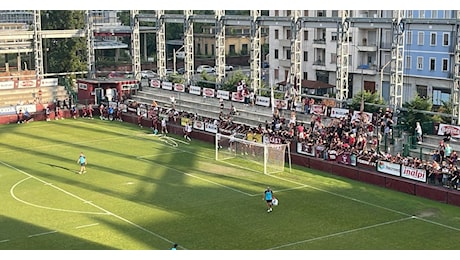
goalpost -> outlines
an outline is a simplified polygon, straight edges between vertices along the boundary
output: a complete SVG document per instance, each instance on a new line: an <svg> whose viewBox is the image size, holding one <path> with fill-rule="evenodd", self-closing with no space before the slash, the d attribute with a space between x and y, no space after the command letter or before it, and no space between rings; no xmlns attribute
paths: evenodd
<svg viewBox="0 0 460 260"><path fill-rule="evenodd" d="M224 135L217 133L215 139L215 159L219 161L225 161L232 164L244 167L250 163L252 165L256 164L260 166L261 172L263 166L263 174L269 174L283 172L286 166L286 158L288 162L289 171L291 171L291 161L289 144L265 144L253 141L246 140L232 136Z"/></svg>

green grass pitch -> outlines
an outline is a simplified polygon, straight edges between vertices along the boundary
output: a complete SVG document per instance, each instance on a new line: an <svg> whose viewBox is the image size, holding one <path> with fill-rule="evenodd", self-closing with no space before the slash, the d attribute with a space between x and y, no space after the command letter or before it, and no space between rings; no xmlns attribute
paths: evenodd
<svg viewBox="0 0 460 260"><path fill-rule="evenodd" d="M215 160L214 144L194 140L186 143L183 137L171 135L167 139L151 135L148 129L125 123L83 119L15 124L0 126L0 250L167 250L174 243L179 243L179 250L419 250L458 249L460 244L460 208L296 166L292 170L270 175L265 175L251 167L251 161L242 161L239 167ZM272 188L281 203L268 214L261 194L268 185ZM87 173L79 175L77 159L82 151L88 158Z"/></svg>

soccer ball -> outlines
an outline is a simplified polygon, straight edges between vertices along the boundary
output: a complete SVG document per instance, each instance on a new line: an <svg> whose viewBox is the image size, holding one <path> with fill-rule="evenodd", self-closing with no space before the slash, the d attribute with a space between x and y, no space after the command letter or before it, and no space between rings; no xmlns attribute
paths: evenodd
<svg viewBox="0 0 460 260"><path fill-rule="evenodd" d="M272 200L272 204L276 206L279 204L278 198L277 200L276 198Z"/></svg>

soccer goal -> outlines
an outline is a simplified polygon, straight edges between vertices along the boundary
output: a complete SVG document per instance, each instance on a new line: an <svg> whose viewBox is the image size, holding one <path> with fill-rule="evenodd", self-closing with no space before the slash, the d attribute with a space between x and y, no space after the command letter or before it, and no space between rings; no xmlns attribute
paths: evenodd
<svg viewBox="0 0 460 260"><path fill-rule="evenodd" d="M253 141L249 141L241 138L237 138L233 136L223 135L217 132L215 140L215 154L216 160L228 162L228 163L242 167L246 167L256 164L260 166L256 169L260 169L266 174L271 174L281 172L283 172L286 166L286 158L288 161L289 172L291 169L290 149L288 144L265 144Z"/></svg>

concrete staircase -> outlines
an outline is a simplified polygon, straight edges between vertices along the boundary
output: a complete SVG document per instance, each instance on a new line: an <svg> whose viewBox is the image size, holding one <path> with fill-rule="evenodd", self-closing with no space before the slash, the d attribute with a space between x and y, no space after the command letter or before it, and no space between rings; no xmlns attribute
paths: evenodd
<svg viewBox="0 0 460 260"><path fill-rule="evenodd" d="M0 107L16 105L20 103L27 104L32 104L36 99L38 102L38 88L18 88L16 89L10 89L0 90ZM63 100L68 97L68 93L64 86L55 86L51 87L41 87L42 92L41 103L44 104L52 102L56 99L59 100Z"/></svg>
<svg viewBox="0 0 460 260"><path fill-rule="evenodd" d="M213 118L218 118L220 111L220 104L218 98L206 98L201 96L156 88L147 87L138 92L131 98L134 100L141 103L151 104L155 100L160 107L170 107L171 105L170 97L174 96L176 103L176 110L185 111L199 114L197 115ZM247 106L242 103L224 100L224 114L229 114L232 103L239 113L232 118L234 122L240 123L256 127L257 125L272 121L272 111L270 107L256 106ZM311 116L297 112L296 117L299 122L309 123ZM282 111L282 112L287 120L290 115L290 111Z"/></svg>
<svg viewBox="0 0 460 260"><path fill-rule="evenodd" d="M410 156L420 158L427 160L431 160L431 154L434 150L439 149L439 145L442 140L443 140L444 136L432 135L424 135L423 137L423 141L421 144L417 144L413 146L414 147L409 150L410 152ZM460 151L460 139L456 139L452 138L451 141L447 142L453 149L453 151L457 151L458 154Z"/></svg>

